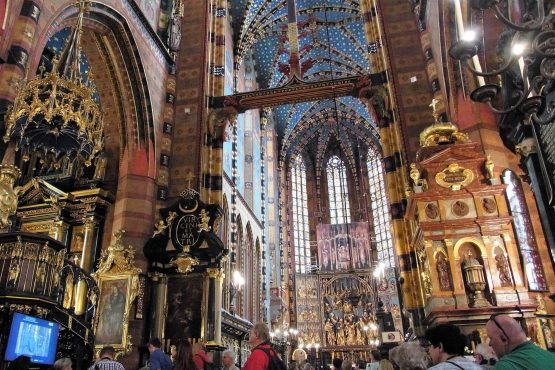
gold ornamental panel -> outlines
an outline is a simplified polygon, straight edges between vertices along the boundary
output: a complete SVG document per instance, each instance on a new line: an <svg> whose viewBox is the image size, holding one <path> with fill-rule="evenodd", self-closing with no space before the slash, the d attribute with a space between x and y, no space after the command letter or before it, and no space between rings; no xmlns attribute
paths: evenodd
<svg viewBox="0 0 555 370"><path fill-rule="evenodd" d="M445 188L450 188L453 190L459 190L463 187L468 186L475 178L474 172L471 170L463 167L456 163L452 163L446 168L442 171L438 172L435 176L435 180L437 184Z"/></svg>

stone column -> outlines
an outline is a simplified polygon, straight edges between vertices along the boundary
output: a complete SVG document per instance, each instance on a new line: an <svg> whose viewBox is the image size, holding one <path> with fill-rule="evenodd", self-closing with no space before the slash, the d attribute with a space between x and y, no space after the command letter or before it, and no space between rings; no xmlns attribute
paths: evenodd
<svg viewBox="0 0 555 370"><path fill-rule="evenodd" d="M165 331L167 312L167 305L168 279L166 275L159 273L153 273L151 276L151 280L153 281L154 299L153 323L150 338L158 338L162 341L165 337Z"/></svg>
<svg viewBox="0 0 555 370"><path fill-rule="evenodd" d="M209 346L221 346L221 319L222 297L222 291L223 273L222 269L218 267L219 268L208 268L206 271L204 289L204 296L205 308L203 311L203 331L202 336Z"/></svg>

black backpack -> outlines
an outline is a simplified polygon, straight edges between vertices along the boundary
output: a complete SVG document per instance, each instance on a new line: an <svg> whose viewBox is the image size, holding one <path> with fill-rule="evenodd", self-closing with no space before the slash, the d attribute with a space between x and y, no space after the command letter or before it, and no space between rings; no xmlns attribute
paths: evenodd
<svg viewBox="0 0 555 370"><path fill-rule="evenodd" d="M263 351L268 356L269 360L269 366L267 370L287 370L287 367L281 358L278 356L276 351L272 348L265 348L258 347L254 348ZM273 351L273 356L272 354Z"/></svg>

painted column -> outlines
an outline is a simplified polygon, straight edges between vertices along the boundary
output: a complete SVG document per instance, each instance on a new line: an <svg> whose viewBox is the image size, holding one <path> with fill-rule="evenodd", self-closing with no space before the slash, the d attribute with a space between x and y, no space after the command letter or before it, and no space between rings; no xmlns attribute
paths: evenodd
<svg viewBox="0 0 555 370"><path fill-rule="evenodd" d="M26 77L29 59L33 41L37 28L38 20L41 13L41 1L35 0L24 0L19 16L14 25L12 32L12 41L7 53L7 58L6 63L0 65L0 115L4 115L8 106L12 104L17 93L17 85ZM6 145L0 145L0 159L3 157L7 147ZM4 125L0 129L0 137L4 135L5 129Z"/></svg>
<svg viewBox="0 0 555 370"><path fill-rule="evenodd" d="M392 237L395 243L396 254L399 259L400 277L404 279L407 286L414 286L418 280L418 272L416 268L416 257L409 249L411 231L408 222L404 218L406 200L404 190L407 179L405 167L405 155L402 150L403 146L402 139L396 115L395 99L391 82L387 81L383 86L386 97L389 101L388 110L383 116L377 117L378 112L374 115L378 121L381 143L386 174L385 179L387 186L392 218ZM373 73L381 72L387 75L390 81L390 75L387 52L385 48L381 21L377 0L362 0L361 5L361 13L363 14L366 37L369 43L368 48L368 56L370 64L373 68ZM404 291L403 301L407 308L411 309L423 307L422 297L418 295L417 289L408 289ZM367 102L370 111L374 111L371 103Z"/></svg>
<svg viewBox="0 0 555 370"><path fill-rule="evenodd" d="M210 27L209 34L208 69L209 67L207 91L209 96L220 96L224 94L225 74L225 34L227 21L227 0L213 0L210 2L209 15L209 23ZM202 178L201 187L201 199L205 199L208 203L222 205L223 201L222 185L223 173L223 145L226 123L221 130L216 130L209 116L208 121L208 127L205 131L201 163Z"/></svg>

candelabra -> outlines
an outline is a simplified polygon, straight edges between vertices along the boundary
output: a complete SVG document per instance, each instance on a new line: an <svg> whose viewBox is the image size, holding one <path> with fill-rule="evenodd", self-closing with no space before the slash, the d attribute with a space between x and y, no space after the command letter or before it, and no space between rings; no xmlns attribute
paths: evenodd
<svg viewBox="0 0 555 370"><path fill-rule="evenodd" d="M554 28L555 6L548 4L547 12L544 0L524 1L525 9L518 23L513 21L514 15L520 13L515 2L496 0L471 0L470 5L474 11L493 11L500 22L506 27L496 48L500 51L499 56L503 61L499 68L487 71L482 71L478 53L483 50L486 55L486 46L481 40L488 37L478 37L478 32L473 28L464 29L460 7L460 0L455 0L456 21L459 39L449 50L450 56L462 62L478 79L478 87L469 95L473 101L487 104L494 113L504 114L516 111L524 114L527 119L539 124L549 124L555 117L555 104L552 96L555 67L555 32ZM492 79L494 76L503 81L502 85L486 83L484 78ZM493 106L499 101L504 102L501 107Z"/></svg>
<svg viewBox="0 0 555 370"><path fill-rule="evenodd" d="M275 330L270 332L271 341L275 346L275 347L282 356L282 358L288 359L290 357L288 355L292 346L297 340L298 333L299 333L297 329L289 327L285 325L275 329Z"/></svg>
<svg viewBox="0 0 555 370"><path fill-rule="evenodd" d="M236 311L236 298L237 294L245 284L245 279L240 272L236 270L236 271L233 272L232 280L229 287L230 291L230 311L232 315L235 315Z"/></svg>

